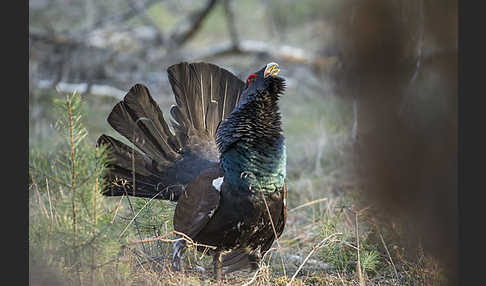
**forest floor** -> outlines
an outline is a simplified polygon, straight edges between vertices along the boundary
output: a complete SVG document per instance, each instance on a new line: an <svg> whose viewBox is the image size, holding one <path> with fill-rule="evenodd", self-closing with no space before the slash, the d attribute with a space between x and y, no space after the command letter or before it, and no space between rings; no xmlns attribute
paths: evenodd
<svg viewBox="0 0 486 286"><path fill-rule="evenodd" d="M288 154L288 218L283 234L264 258L258 272L236 272L226 276L224 285L286 285L292 280L292 285L440 285L443 278L440 268L434 260L419 252L411 256L400 242L398 229L376 225L371 212L366 209L358 209L359 191L349 171L349 150L351 146L352 109L349 103L332 96L318 98L299 94L297 89L291 86L281 100L281 107ZM210 258L188 249L184 272L172 272L170 265L172 246L171 241L173 203L140 198L118 198L102 197L97 209L107 217L109 227L98 227L98 237L103 236L96 249L104 248L103 252L96 251L96 268L85 267L81 276L86 280L91 274L99 285L213 285ZM30 149L31 153L30 230L30 251L31 281L40 280L40 285L57 278L62 285L67 281L77 284L69 269L73 267L72 262L61 260L55 232L70 232L70 204L60 186L58 191L54 188L56 175L40 176L33 161L42 154L51 154L44 157L51 161L62 145L62 136L54 131L51 123L56 120L49 97L61 97L60 95L44 94L30 104L36 111L42 104L44 112L51 114L40 121L31 122ZM104 132L117 137L105 120L117 100L113 98L83 95L81 99L82 124L87 128L86 144L94 146L96 138ZM164 112L173 102L168 95L156 97ZM165 240L157 240L135 245L130 243L164 236ZM50 192L42 180L50 182ZM87 214L92 213L91 207L87 205Z"/></svg>

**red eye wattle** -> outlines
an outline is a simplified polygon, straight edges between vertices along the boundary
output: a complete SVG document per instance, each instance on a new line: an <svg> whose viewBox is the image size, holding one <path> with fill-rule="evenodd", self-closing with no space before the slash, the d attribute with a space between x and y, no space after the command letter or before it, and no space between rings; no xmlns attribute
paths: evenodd
<svg viewBox="0 0 486 286"><path fill-rule="evenodd" d="M259 76L254 73L253 73L248 77L247 82L248 86L253 78L257 78Z"/></svg>

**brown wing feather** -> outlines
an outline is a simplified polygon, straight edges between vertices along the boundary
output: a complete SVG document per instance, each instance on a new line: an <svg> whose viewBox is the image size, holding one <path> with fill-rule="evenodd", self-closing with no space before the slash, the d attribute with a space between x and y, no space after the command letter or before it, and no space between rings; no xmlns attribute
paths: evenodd
<svg viewBox="0 0 486 286"><path fill-rule="evenodd" d="M190 184L188 186L180 196L174 215L174 229L187 235L193 239L208 222L213 214L219 206L220 194L212 185L213 180L224 175L218 168L212 168L202 173Z"/></svg>

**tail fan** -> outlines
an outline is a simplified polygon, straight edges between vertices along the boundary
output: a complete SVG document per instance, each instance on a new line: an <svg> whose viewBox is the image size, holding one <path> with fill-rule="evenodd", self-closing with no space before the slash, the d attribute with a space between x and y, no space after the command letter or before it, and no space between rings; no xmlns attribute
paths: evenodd
<svg viewBox="0 0 486 286"><path fill-rule="evenodd" d="M177 105L172 107L171 112L177 122L175 127L184 138L187 135L192 135L192 131L196 130L205 133L214 138L219 122L226 118L236 105L245 83L236 77L230 72L215 65L206 63L199 63L193 64L181 63L168 68L169 81L172 87ZM187 129L191 129L188 133Z"/></svg>
<svg viewBox="0 0 486 286"><path fill-rule="evenodd" d="M138 197L143 197L168 200L177 201L179 196L183 189L182 185L170 185L162 186L161 182L166 180L156 168L157 164L155 161L143 153L139 152L110 136L106 135L99 136L97 144L106 146L110 152L112 159L110 163L110 170L105 178L109 183L103 194L107 196L113 196L130 195ZM135 190L133 187L133 174L131 170L135 169Z"/></svg>
<svg viewBox="0 0 486 286"><path fill-rule="evenodd" d="M102 134L97 143L106 145L111 153L110 171L105 176L108 182L103 194L110 196L130 195L141 197L176 200L185 186L206 169L218 165L219 154L215 141L215 134L220 122L235 108L245 84L230 72L215 65L206 63L179 63L168 68L169 81L175 96L176 105L172 106L170 112L173 118L170 122L175 133L172 133L160 109L145 86L140 84L133 86L121 102L115 105L108 118L108 123L120 134L130 141L140 152L109 136ZM135 185L133 181L133 168L135 172Z"/></svg>

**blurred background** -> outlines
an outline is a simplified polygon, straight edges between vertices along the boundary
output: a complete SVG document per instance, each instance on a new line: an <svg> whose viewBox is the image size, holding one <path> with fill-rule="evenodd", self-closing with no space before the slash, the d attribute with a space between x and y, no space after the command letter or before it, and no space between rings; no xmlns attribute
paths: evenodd
<svg viewBox="0 0 486 286"><path fill-rule="evenodd" d="M457 59L458 55L457 20L457 0L279 0L215 0L193 1L156 0L131 1L127 0L29 0L29 147L30 201L29 252L31 284L59 283L86 284L87 280L66 278L66 269L79 264L60 259L48 241L55 243L52 219L57 214L42 210L41 205L52 205L52 196L44 182L46 177L52 179L51 192L55 192L53 175L39 174L41 156L50 165L63 148L63 136L55 127L59 114L55 112L54 100L76 91L81 97L82 124L86 129L86 143L93 145L102 133L118 137L105 121L111 109L135 83L145 83L165 114L174 102L166 71L167 67L178 62L211 62L229 70L242 79L272 60L280 64L281 76L287 80L287 90L280 103L287 145L288 161L289 216L283 236L264 275L256 283L284 285L303 262L310 250L324 238L334 234L336 239L323 246L304 264L294 282L309 285L453 285L457 277ZM98 267L81 262L98 272L88 280L110 284L154 283L158 276L136 276L131 267L139 263L128 259L124 277L113 274L114 262L128 256L115 251L123 243L155 235L150 231L140 233L144 223L155 226L160 233L170 231L172 205L164 202L121 201L104 198L110 211L110 223L121 229L99 231L104 237L96 249L109 246L102 244L108 240L113 251L98 256ZM138 249L146 254L161 256L171 244L154 247L144 246ZM139 224L126 224L140 211ZM178 283L197 285L171 276Z"/></svg>

